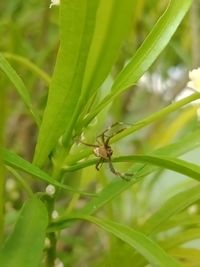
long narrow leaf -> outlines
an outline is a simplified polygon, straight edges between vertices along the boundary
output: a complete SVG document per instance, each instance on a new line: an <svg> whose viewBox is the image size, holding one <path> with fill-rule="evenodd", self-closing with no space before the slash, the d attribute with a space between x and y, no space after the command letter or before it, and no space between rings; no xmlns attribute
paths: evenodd
<svg viewBox="0 0 200 267"><path fill-rule="evenodd" d="M37 75L48 85L50 84L51 79L48 74L41 69L35 64L25 57L10 53L6 53L4 52L3 54L5 58L13 60L19 63L24 65L26 67L32 71Z"/></svg>
<svg viewBox="0 0 200 267"><path fill-rule="evenodd" d="M0 68L6 75L12 83L21 97L24 103L35 120L35 121L39 126L40 120L33 107L31 101L30 95L22 79L21 78L12 67L9 63L0 52Z"/></svg>
<svg viewBox="0 0 200 267"><path fill-rule="evenodd" d="M113 162L140 162L147 163L151 165L155 165L164 168L166 168L190 177L198 181L200 181L200 169L199 165L179 159L174 158L166 156L143 155L133 155L131 156L124 156L112 159ZM65 171L72 171L80 169L94 164L98 160L88 160L90 161L83 162L71 167L66 167ZM133 180L134 178L134 173L133 175Z"/></svg>
<svg viewBox="0 0 200 267"><path fill-rule="evenodd" d="M44 245L46 230L48 223L48 216L47 211L43 203L38 199L34 197L26 202L23 207L20 214L17 222L14 229L9 238L0 252L0 260L1 266L8 267L38 267L40 262L42 258L42 254Z"/></svg>
<svg viewBox="0 0 200 267"><path fill-rule="evenodd" d="M163 227L163 225L170 218L174 215L178 213L182 210L191 205L200 199L200 185L196 186L196 187L189 189L174 196L165 202L159 210L152 215L145 223L142 227L142 228L147 234L151 234Z"/></svg>
<svg viewBox="0 0 200 267"><path fill-rule="evenodd" d="M158 169L158 167L149 165L140 164L136 164L133 170L135 171L134 179L130 180L130 182L123 181L121 178L110 183L99 193L97 197L93 199L84 207L79 211L79 214L84 215L90 215L96 212L105 205L111 201L116 198L123 192L137 182L142 180L145 177ZM179 156L195 148L200 146L200 133L198 129L196 131L182 139L182 140L178 142L159 149L154 151L154 155L165 155L174 156ZM58 227L64 227L62 224L62 218L59 223L57 221Z"/></svg>
<svg viewBox="0 0 200 267"><path fill-rule="evenodd" d="M65 185L61 184L61 183L54 179L45 172L33 164L25 160L19 156L7 150L3 149L1 149L0 152L2 158L5 164L11 167L16 168L29 174L36 177L41 180L43 181L51 184L69 191L86 195L93 196L95 195L93 194L87 193L77 190L72 187Z"/></svg>
<svg viewBox="0 0 200 267"><path fill-rule="evenodd" d="M150 33L145 40L142 45L138 50L129 63L122 71L118 76L114 83L110 94L106 96L95 110L95 111L88 116L82 124L86 124L90 121L117 96L122 92L128 87L136 83L137 81L148 69L167 45L179 25L187 12L192 3L192 0L171 0L166 10L155 25Z"/></svg>
<svg viewBox="0 0 200 267"><path fill-rule="evenodd" d="M38 165L42 165L45 161L61 135L66 131L65 146L66 148L70 142L73 128L73 124L76 119L75 111L77 107L81 93L82 82L89 49L94 29L96 13L99 1L87 0L80 1L78 0L67 0L61 2L60 9L60 47L57 58L55 69L49 91L48 99L40 130L34 158L34 162Z"/></svg>
<svg viewBox="0 0 200 267"><path fill-rule="evenodd" d="M123 131L113 137L110 141L110 143L114 143L119 140L151 124L152 123L164 118L166 116L175 111L179 109L183 106L195 100L200 98L200 94L199 93L195 93L193 94L167 106L166 107L135 123L131 126L127 128ZM90 149L85 148L84 150L79 153L75 155L69 155L67 158L67 162L69 165L82 159L87 157L88 156L92 153Z"/></svg>
<svg viewBox="0 0 200 267"><path fill-rule="evenodd" d="M110 233L123 241L127 244L128 244L139 252L148 261L155 266L164 267L168 266L173 267L180 267L181 265L177 262L162 249L158 244L142 233L133 229L129 227L112 221L99 219L96 218L91 216L77 216L70 218L67 220L73 219L71 220L78 219L86 220L95 224L99 227Z"/></svg>
<svg viewBox="0 0 200 267"><path fill-rule="evenodd" d="M85 74L83 84L83 93L81 98L82 104L86 103L90 96L95 94L97 90L102 83L110 72L114 62L116 59L120 47L123 40L130 28L131 24L131 20L135 5L136 0L127 0L119 1L111 0L109 1L105 0L101 0L100 3L97 14L95 30L87 62Z"/></svg>

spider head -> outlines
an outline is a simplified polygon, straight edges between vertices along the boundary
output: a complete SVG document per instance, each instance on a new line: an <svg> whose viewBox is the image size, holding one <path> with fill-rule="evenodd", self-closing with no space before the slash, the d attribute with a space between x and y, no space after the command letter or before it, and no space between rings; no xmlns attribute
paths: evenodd
<svg viewBox="0 0 200 267"><path fill-rule="evenodd" d="M111 157L113 153L112 148L109 146L107 146L106 149L107 157Z"/></svg>
<svg viewBox="0 0 200 267"><path fill-rule="evenodd" d="M102 145L103 146L96 147L93 151L95 155L96 156L101 158L106 159L110 158L112 156L113 152L110 146L106 146Z"/></svg>

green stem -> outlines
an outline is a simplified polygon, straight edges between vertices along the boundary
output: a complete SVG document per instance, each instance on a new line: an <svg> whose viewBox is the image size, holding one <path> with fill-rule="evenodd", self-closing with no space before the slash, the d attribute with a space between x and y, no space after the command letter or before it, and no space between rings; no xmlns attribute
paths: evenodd
<svg viewBox="0 0 200 267"><path fill-rule="evenodd" d="M50 242L50 246L47 251L47 255L46 266L49 267L53 267L55 266L56 252L56 242L57 242L55 233L53 232L48 234L48 238Z"/></svg>
<svg viewBox="0 0 200 267"><path fill-rule="evenodd" d="M183 106L191 102L200 98L200 93L195 93L179 101L173 103L159 111L154 113L148 117L134 124L130 127L121 132L115 136L111 139L111 143L113 143L137 131L138 130L143 128L154 122L155 122L161 119L167 115L175 111L176 111Z"/></svg>
<svg viewBox="0 0 200 267"><path fill-rule="evenodd" d="M3 53L3 54L5 58L13 60L24 65L29 68L29 69L37 74L47 85L48 86L49 86L51 79L49 75L41 69L35 64L26 58L15 54L9 53Z"/></svg>
<svg viewBox="0 0 200 267"><path fill-rule="evenodd" d="M3 238L4 226L4 193L5 177L5 173L3 161L1 154L0 152L0 242L1 242ZM4 128L5 110L5 94L4 87L1 83L2 87L0 91L0 148L3 147L4 143Z"/></svg>
<svg viewBox="0 0 200 267"><path fill-rule="evenodd" d="M142 120L138 122L137 122L130 127L121 132L115 136L110 140L110 143L114 143L127 136L161 119L171 113L178 110L179 109L189 103L190 103L195 100L200 98L200 93L195 93L179 101L173 103L164 108L157 112L156 112ZM76 162L88 156L92 153L91 149L86 148L82 151L80 151L80 153L68 156L66 160L66 165L72 165Z"/></svg>
<svg viewBox="0 0 200 267"><path fill-rule="evenodd" d="M50 245L48 249L47 250L46 266L49 267L53 267L55 266L56 252L56 244L57 242L56 233L54 232L50 233L48 233L47 236L50 242ZM49 217L49 221L51 222L52 218L52 212L54 211L56 196L57 195L55 192L54 197L51 198L51 196L47 201L47 205ZM53 176L55 180L60 180L61 174L61 169L57 168L59 167L54 166L52 174L52 178Z"/></svg>

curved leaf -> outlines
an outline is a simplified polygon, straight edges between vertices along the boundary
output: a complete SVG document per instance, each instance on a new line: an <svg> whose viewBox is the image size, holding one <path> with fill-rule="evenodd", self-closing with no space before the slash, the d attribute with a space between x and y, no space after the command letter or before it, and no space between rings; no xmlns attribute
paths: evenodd
<svg viewBox="0 0 200 267"><path fill-rule="evenodd" d="M129 227L112 221L99 219L96 218L91 216L76 216L71 218L67 220L73 219L71 220L77 219L86 220L95 224L99 227L108 232L112 234L116 237L120 239L127 244L128 244L139 252L148 261L152 264L156 266L163 267L169 266L172 267L180 267L181 265L177 262L170 256L155 242L141 232Z"/></svg>
<svg viewBox="0 0 200 267"><path fill-rule="evenodd" d="M139 181L140 181L149 174L153 172L158 169L157 167L148 165L140 164L136 164L133 170L135 173L134 178L129 182L124 181L120 178L121 179L116 179L105 187L103 189L96 198L92 199L84 208L80 210L80 214L87 215L94 214L98 210L108 203L114 199L134 184ZM200 146L200 130L198 129L176 143L160 148L154 151L154 155L167 155L176 157L181 155L191 150Z"/></svg>
<svg viewBox="0 0 200 267"><path fill-rule="evenodd" d="M132 15L134 11L135 5L136 0L125 0L121 1L109 0L101 0L98 9L94 34L89 52L83 84L83 93L81 98L82 104L86 103L90 96L95 94L99 87L105 79L111 70L111 69L116 58L123 40L130 28L132 20ZM79 126L79 121L76 125ZM84 114L81 115L84 117Z"/></svg>
<svg viewBox="0 0 200 267"><path fill-rule="evenodd" d="M200 169L199 165L183 160L170 157L166 156L143 155L133 155L131 156L125 156L114 158L112 158L112 162L141 162L146 163L164 168L166 168L182 174L192 178L198 181L200 181ZM70 167L70 166L65 168L65 171L72 171L76 170L92 165L97 162L96 158L95 160L91 160L83 162L84 163L79 163L76 165ZM133 178L132 178L134 181L134 174L133 172Z"/></svg>
<svg viewBox="0 0 200 267"><path fill-rule="evenodd" d="M21 78L12 67L9 63L0 52L0 68L7 76L17 90L22 99L29 111L32 115L35 121L38 125L40 124L40 120L33 107L31 101L30 95L22 79Z"/></svg>
<svg viewBox="0 0 200 267"><path fill-rule="evenodd" d="M166 221L174 215L178 213L182 210L191 205L200 199L200 185L199 185L187 190L176 195L172 197L163 204L159 209L159 210L154 213L145 223L142 227L146 234L151 234L158 231L161 227L161 230Z"/></svg>
<svg viewBox="0 0 200 267"><path fill-rule="evenodd" d="M74 188L63 184L54 179L49 175L45 172L43 171L35 165L25 160L19 156L9 151L4 149L0 149L0 154L5 164L11 167L16 168L25 172L29 174L38 178L43 181L72 192L90 196L95 196L95 194L92 194L84 192L74 189Z"/></svg>
<svg viewBox="0 0 200 267"><path fill-rule="evenodd" d="M0 260L1 266L8 267L28 267L38 267L42 257L42 255L47 225L48 225L48 214L46 208L42 202L38 199L34 197L34 198L28 200L24 205L21 211L18 219L14 229L4 246L0 252Z"/></svg>
<svg viewBox="0 0 200 267"><path fill-rule="evenodd" d="M24 65L29 69L33 71L36 74L43 79L43 80L48 86L50 83L51 79L48 74L41 69L35 64L26 58L25 57L10 53L6 53L4 52L3 54L5 58L7 58L15 61L20 63Z"/></svg>
<svg viewBox="0 0 200 267"><path fill-rule="evenodd" d="M167 106L164 108L137 122L132 125L121 132L115 135L110 141L111 144L114 143L119 140L149 125L152 123L157 121L163 118L172 112L173 112L179 109L183 106L195 100L200 98L200 93L195 93L193 94ZM89 156L92 152L91 149L85 148L84 151L80 151L80 153L76 153L75 155L68 155L66 160L68 165L73 165L71 164Z"/></svg>
<svg viewBox="0 0 200 267"><path fill-rule="evenodd" d="M66 131L65 148L70 143L74 120L76 119L74 113L79 101L85 67L94 29L96 13L99 1L87 0L80 1L76 0L75 1L67 0L61 2L60 9L60 48L58 53L57 60L49 91L48 99L41 126L35 152L34 159L35 164L42 165L45 161L61 135Z"/></svg>
<svg viewBox="0 0 200 267"><path fill-rule="evenodd" d="M187 242L195 240L199 240L200 236L200 231L199 226L198 228L188 229L186 229L182 232L176 234L172 236L172 237L165 241L165 243L163 245L166 249L170 249L175 248L182 245Z"/></svg>
<svg viewBox="0 0 200 267"><path fill-rule="evenodd" d="M171 0L166 10L157 22L148 36L131 60L127 65L121 72L116 79L112 87L111 93L107 95L97 107L93 113L89 114L83 123L85 126L90 121L117 96L122 92L128 87L136 83L137 81L148 69L167 45L179 25L187 12L189 8L192 3L192 0Z"/></svg>

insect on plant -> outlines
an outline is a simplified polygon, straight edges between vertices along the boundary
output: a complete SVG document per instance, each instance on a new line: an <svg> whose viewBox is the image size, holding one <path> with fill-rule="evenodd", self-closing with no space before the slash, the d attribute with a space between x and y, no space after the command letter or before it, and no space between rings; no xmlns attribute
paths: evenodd
<svg viewBox="0 0 200 267"><path fill-rule="evenodd" d="M123 179L128 181L133 175L129 173L122 173L116 170L113 165L112 161L112 157L113 151L109 143L112 137L126 129L126 127L123 128L111 134L109 134L107 133L115 127L115 126L123 124L124 123L118 123L118 122L112 125L101 133L101 134L97 136L96 141L97 144L91 144L80 141L83 144L90 147L93 147L93 152L95 156L99 158L99 159L96 164L95 168L99 171L102 166L104 162L108 162L110 170L112 173L122 178Z"/></svg>

